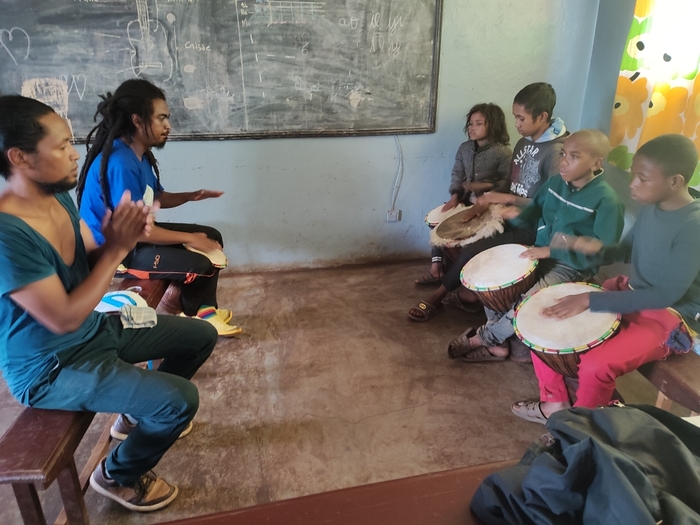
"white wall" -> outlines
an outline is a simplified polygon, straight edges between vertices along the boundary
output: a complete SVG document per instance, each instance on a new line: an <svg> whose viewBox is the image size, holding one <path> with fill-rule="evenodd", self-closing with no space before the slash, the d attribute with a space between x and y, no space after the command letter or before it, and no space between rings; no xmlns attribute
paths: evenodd
<svg viewBox="0 0 700 525"><path fill-rule="evenodd" d="M557 0L444 0L437 129L435 134L398 137L404 153L404 172L396 206L404 215L399 223L385 222L398 165L398 155L394 137L250 140L214 142L172 142L157 153L165 187L170 191L183 191L204 187L226 191L221 199L188 204L176 210L161 211L160 220L207 223L223 231L231 271L309 267L428 254L428 228L422 223L425 213L448 198L447 189L455 152L463 139L464 116L473 103L492 102L500 104L508 117L515 92L534 80L551 82L558 94L557 114L574 130L580 126L599 1L574 2ZM509 118L512 144L519 139Z"/></svg>

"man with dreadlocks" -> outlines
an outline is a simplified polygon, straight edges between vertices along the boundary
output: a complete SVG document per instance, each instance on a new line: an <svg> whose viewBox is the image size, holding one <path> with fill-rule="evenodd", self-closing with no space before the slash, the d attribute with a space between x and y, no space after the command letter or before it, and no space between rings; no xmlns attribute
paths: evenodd
<svg viewBox="0 0 700 525"><path fill-rule="evenodd" d="M157 325L149 328L125 328L119 317L93 311L108 288L117 266L141 238L149 236L151 210L141 202L133 202L127 191L104 218L100 232L103 242L99 249L91 232L81 219L68 191L76 185L79 154L73 146L69 125L50 107L33 99L16 96L0 96L0 174L6 181L0 192L0 369L11 393L21 403L38 408L123 414L116 421L129 419L133 424L123 424L122 441L100 463L89 480L94 490L132 510L147 512L163 508L176 498L178 489L150 471L178 438L188 432L199 405L198 389L190 380L210 355L217 341L216 329L204 322L172 316L158 316ZM133 363L162 358L158 371L137 368Z"/></svg>
<svg viewBox="0 0 700 525"><path fill-rule="evenodd" d="M88 153L80 174L77 196L81 216L90 228L97 243L102 244L101 224L107 210L113 210L124 190L129 190L134 200L143 199L147 204L157 198L162 208L172 208L188 202L220 197L223 192L206 190L178 193L165 192L160 182L159 170L151 149L164 147L170 131L169 110L163 91L146 80L132 79L121 84L114 93L102 96L95 118L99 115L103 118L87 137ZM210 322L221 336L230 337L240 334L242 330L236 326L228 324L232 317L230 310L218 309L216 294L219 269L213 266L209 258L194 251L209 252L222 248L222 236L216 229L195 224L157 223L153 228L147 242L140 242L123 263L134 277L170 279L182 281L181 301L184 315L196 317Z"/></svg>

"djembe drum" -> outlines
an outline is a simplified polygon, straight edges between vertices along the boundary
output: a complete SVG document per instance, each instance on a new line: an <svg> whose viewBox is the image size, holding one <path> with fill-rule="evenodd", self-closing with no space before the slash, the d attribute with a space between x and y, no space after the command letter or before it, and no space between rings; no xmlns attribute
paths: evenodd
<svg viewBox="0 0 700 525"><path fill-rule="evenodd" d="M561 283L541 289L522 301L517 308L513 322L516 335L529 347L533 350L533 354L558 373L573 378L578 377L578 365L582 354L614 335L619 326L621 318L620 314L592 312L587 310L567 319L561 320L543 316L541 310L554 305L560 299L569 295L603 291L601 287L585 283Z"/></svg>
<svg viewBox="0 0 700 525"><path fill-rule="evenodd" d="M478 215L470 217L475 213L471 206L450 216L443 220L431 231L430 240L432 246L447 248L454 248L461 247L487 237L503 232L503 219L500 213L503 205L489 205L488 209Z"/></svg>
<svg viewBox="0 0 700 525"><path fill-rule="evenodd" d="M443 212L442 209L444 204L438 206L429 212L425 217L424 221L430 228L434 228L436 226L444 220L457 213L466 209L466 206L462 203L458 203L455 207Z"/></svg>
<svg viewBox="0 0 700 525"><path fill-rule="evenodd" d="M475 293L484 305L497 312L506 312L510 310L523 294L535 284L537 277L535 271L539 261L520 258L520 254L529 248L519 244L504 244L484 251L473 257L461 270L460 279L464 286Z"/></svg>

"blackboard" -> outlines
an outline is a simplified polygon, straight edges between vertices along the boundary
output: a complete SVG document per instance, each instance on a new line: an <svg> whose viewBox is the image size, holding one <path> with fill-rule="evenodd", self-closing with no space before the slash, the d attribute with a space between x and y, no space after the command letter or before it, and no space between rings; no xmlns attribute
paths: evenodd
<svg viewBox="0 0 700 525"><path fill-rule="evenodd" d="M172 116L173 138L194 140L294 136L361 135L434 132L442 0L335 0L313 1L245 0L0 0L0 94L20 93L45 101L69 120L77 141L83 140L92 126L99 95L115 89L123 80L136 77L150 80L165 90Z"/></svg>

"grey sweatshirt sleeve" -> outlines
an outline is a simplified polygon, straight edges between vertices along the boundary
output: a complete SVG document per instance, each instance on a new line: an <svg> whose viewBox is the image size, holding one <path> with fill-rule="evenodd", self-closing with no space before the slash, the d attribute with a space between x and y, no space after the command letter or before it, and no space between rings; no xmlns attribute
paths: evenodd
<svg viewBox="0 0 700 525"><path fill-rule="evenodd" d="M676 238L679 241L674 243L667 260L673 265L668 268L658 268L658 280L656 284L647 288L636 290L595 294L590 294L590 311L614 312L623 314L651 309L661 309L673 306L684 296L700 272L700 236L691 228L684 228Z"/></svg>

